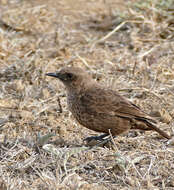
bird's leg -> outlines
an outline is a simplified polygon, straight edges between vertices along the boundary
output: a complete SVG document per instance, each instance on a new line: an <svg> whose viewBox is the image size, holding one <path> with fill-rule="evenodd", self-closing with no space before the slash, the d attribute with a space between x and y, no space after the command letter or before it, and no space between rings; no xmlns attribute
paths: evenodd
<svg viewBox="0 0 174 190"><path fill-rule="evenodd" d="M89 143L90 141L94 140L98 141L96 140L102 141L106 139L103 139L107 136L110 136L107 134L103 134L99 136L91 136L84 139L83 141L85 141Z"/></svg>
<svg viewBox="0 0 174 190"><path fill-rule="evenodd" d="M110 137L112 136L107 137L109 138L103 139L104 140L100 142L94 146L89 147L89 150L95 148L103 146L105 144L106 144L116 138L116 136Z"/></svg>

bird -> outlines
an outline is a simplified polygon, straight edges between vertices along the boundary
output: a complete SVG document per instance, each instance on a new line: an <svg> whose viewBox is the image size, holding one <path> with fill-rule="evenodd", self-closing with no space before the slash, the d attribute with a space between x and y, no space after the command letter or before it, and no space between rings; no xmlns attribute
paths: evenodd
<svg viewBox="0 0 174 190"><path fill-rule="evenodd" d="M94 136L86 138L87 141L91 140L94 138L97 140L101 140L105 137L111 134L114 138L119 135L123 133L127 132L131 129L136 130L142 130L146 131L149 130L153 130L157 132L162 136L168 139L172 138L157 126L158 122L139 107L123 96L119 94L119 92L99 83L86 71L79 67L67 66L61 68L56 72L50 73L46 73L47 76L54 77L60 80L64 85L66 90L67 98L67 104L69 110L77 121L83 126L89 129L103 134L99 136L94 137Z"/></svg>

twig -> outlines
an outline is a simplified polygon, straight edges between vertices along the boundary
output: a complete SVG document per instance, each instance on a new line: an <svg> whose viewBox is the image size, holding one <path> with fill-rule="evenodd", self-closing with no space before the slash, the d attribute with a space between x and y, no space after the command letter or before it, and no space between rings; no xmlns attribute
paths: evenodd
<svg viewBox="0 0 174 190"><path fill-rule="evenodd" d="M115 30L113 30L105 36L97 41L98 42L102 42L109 38L111 36L121 28L127 21L125 21L123 22L116 27L113 29Z"/></svg>
<svg viewBox="0 0 174 190"><path fill-rule="evenodd" d="M62 113L63 111L62 107L59 96L57 99L59 107L59 113Z"/></svg>
<svg viewBox="0 0 174 190"><path fill-rule="evenodd" d="M92 48L98 43L104 42L104 41L110 37L116 32L126 23L128 22L126 21L123 22L117 26L110 32L105 36L98 40L93 43L90 49L94 49Z"/></svg>
<svg viewBox="0 0 174 190"><path fill-rule="evenodd" d="M91 69L89 65L85 59L80 56L80 55L76 53L76 55L84 64L87 68Z"/></svg>

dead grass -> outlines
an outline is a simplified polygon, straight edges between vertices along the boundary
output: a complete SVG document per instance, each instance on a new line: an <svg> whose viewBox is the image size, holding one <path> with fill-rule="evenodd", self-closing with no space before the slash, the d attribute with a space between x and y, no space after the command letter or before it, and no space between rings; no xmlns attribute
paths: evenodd
<svg viewBox="0 0 174 190"><path fill-rule="evenodd" d="M100 0L96 1L75 0L63 0L59 1L49 0L12 1L2 0L0 4L1 17L0 28L0 126L1 133L0 138L0 189L91 189L97 190L102 189L142 189L161 189L170 190L174 189L174 155L173 140L168 142L153 132L131 132L116 139L113 146L88 150L84 147L82 139L95 133L80 126L75 122L67 110L65 93L63 85L56 80L44 77L47 71L53 71L63 66L68 65L80 66L92 72L95 79L110 85L152 115L159 118L161 128L173 135L174 101L174 21L174 9L172 1L147 1L143 3L139 1Z"/></svg>

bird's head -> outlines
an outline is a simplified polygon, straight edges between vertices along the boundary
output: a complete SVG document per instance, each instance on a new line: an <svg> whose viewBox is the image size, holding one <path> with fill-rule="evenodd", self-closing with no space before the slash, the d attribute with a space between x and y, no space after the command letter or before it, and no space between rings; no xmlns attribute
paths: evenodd
<svg viewBox="0 0 174 190"><path fill-rule="evenodd" d="M57 78L61 81L62 81L66 88L70 90L75 89L85 88L87 85L93 81L91 76L81 68L77 67L65 67L61 69L54 73L48 73L45 75Z"/></svg>

